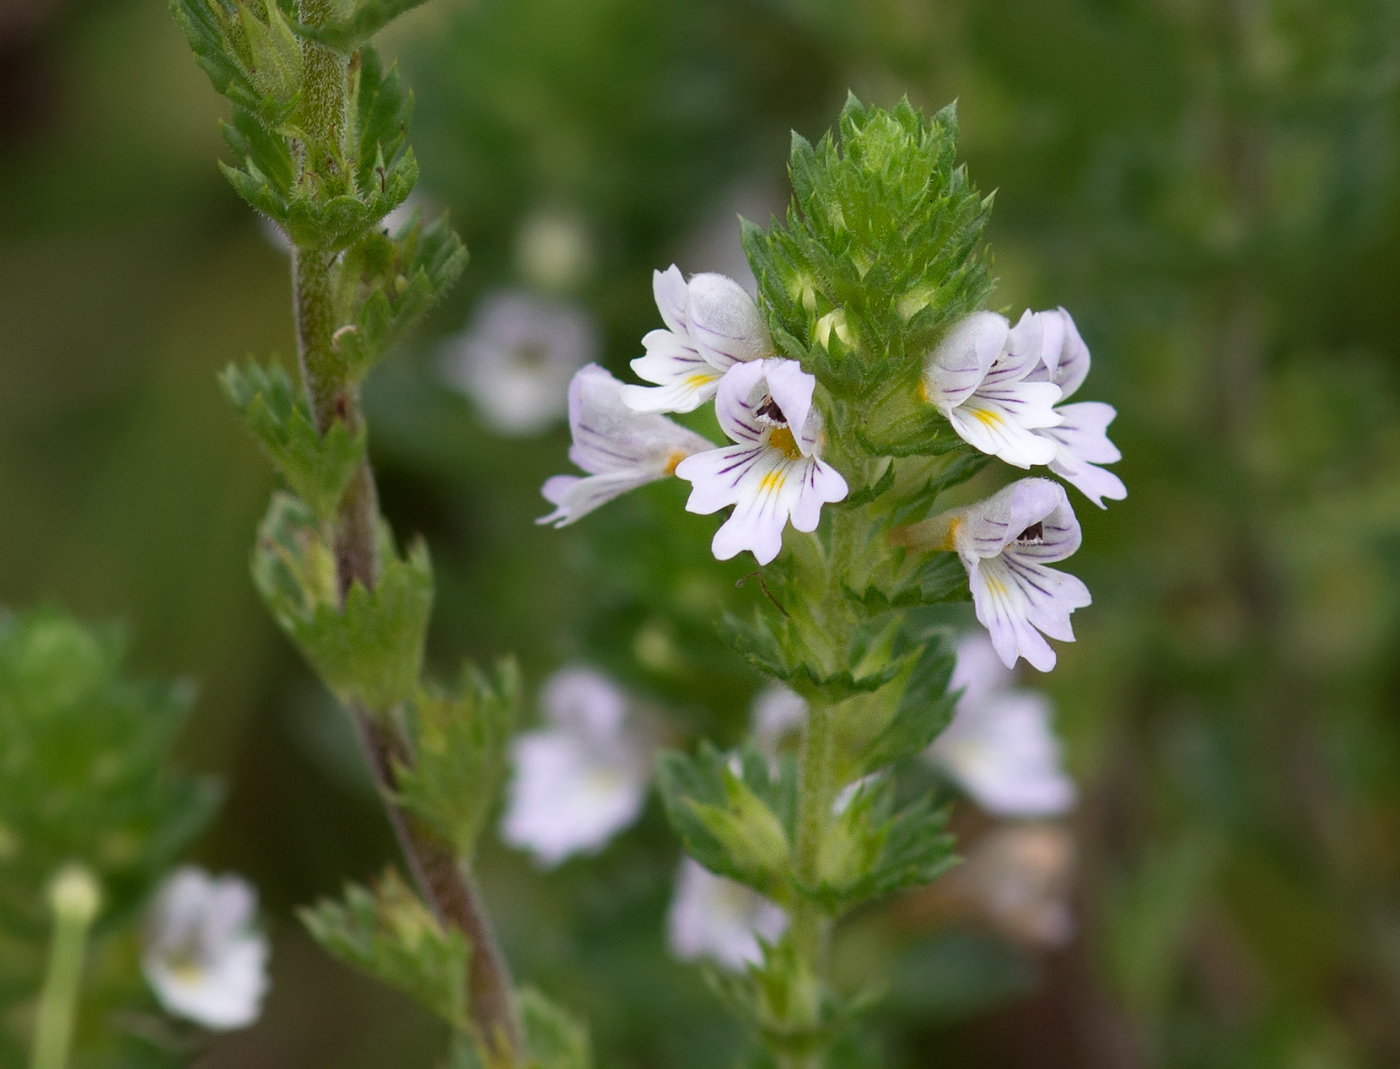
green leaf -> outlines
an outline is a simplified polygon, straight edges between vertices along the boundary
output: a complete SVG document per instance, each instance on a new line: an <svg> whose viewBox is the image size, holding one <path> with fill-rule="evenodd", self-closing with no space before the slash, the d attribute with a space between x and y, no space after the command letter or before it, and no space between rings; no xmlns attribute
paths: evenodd
<svg viewBox="0 0 1400 1069"><path fill-rule="evenodd" d="M764 759L749 747L734 763L709 743L703 743L694 758L668 751L658 757L659 789L672 825L691 856L713 872L733 878L781 903L789 900L790 843L796 811L796 767L790 755L772 772Z"/></svg>
<svg viewBox="0 0 1400 1069"><path fill-rule="evenodd" d="M468 260L466 249L448 224L446 214L424 228L416 212L395 236L371 231L347 251L336 273L338 320L353 325L337 334L336 348L346 362L350 379L356 381L431 308L461 274Z"/></svg>
<svg viewBox="0 0 1400 1069"><path fill-rule="evenodd" d="M347 487L363 463L366 449L366 429L352 436L342 421L335 421L325 435L318 435L312 424L309 410L280 364L263 367L250 362L243 370L231 364L219 378L226 397L242 415L244 422L295 495L305 502L322 522L332 519Z"/></svg>
<svg viewBox="0 0 1400 1069"><path fill-rule="evenodd" d="M535 989L527 987L519 992L518 1000L530 1062L529 1069L591 1069L593 1063L589 1035L586 1025L570 1013L554 1004Z"/></svg>
<svg viewBox="0 0 1400 1069"><path fill-rule="evenodd" d="M474 665L465 664L456 688L449 690L429 685L421 689L406 709L406 723L413 749L412 767L400 767L397 772L398 804L418 814L452 845L458 858L469 858L504 777L506 747L519 702L519 670L512 660L500 664L494 686Z"/></svg>
<svg viewBox="0 0 1400 1069"><path fill-rule="evenodd" d="M947 694L947 687L956 663L955 655L939 642L930 640L921 650L903 689L899 702L887 726L866 745L856 763L862 774L871 773L922 752L950 722L955 708L958 693Z"/></svg>
<svg viewBox="0 0 1400 1069"><path fill-rule="evenodd" d="M303 36L341 52L352 53L390 22L400 15L421 5L426 0L362 0L348 17L328 21L317 28L299 24L295 29Z"/></svg>
<svg viewBox="0 0 1400 1069"><path fill-rule="evenodd" d="M363 704L371 712L384 713L416 694L433 594L431 567L425 545L415 543L406 559L390 558L372 591L355 581L341 607L336 596L336 565L326 529L305 504L284 494L276 494L260 529L252 566L254 582L272 614L301 649L321 677L342 702Z"/></svg>
<svg viewBox="0 0 1400 1069"><path fill-rule="evenodd" d="M225 5L218 0L169 0L171 13L184 32L199 66L206 72L215 90L238 106L257 116L272 129L287 123L299 104L298 92L301 80L301 49L275 0L256 0Z"/></svg>
<svg viewBox="0 0 1400 1069"><path fill-rule="evenodd" d="M347 884L343 903L325 900L299 914L308 931L325 950L347 964L412 998L459 1032L468 1030L466 991L471 948L460 930L444 926L395 872L389 870L372 890Z"/></svg>

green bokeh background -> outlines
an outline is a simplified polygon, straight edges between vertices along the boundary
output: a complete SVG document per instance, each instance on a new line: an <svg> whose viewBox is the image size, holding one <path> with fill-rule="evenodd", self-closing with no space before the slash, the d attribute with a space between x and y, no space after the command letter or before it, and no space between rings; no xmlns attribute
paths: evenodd
<svg viewBox="0 0 1400 1069"><path fill-rule="evenodd" d="M1085 396L1113 402L1129 498L1102 513L1075 496L1086 542L1072 564L1096 595L1047 680L1079 784L1078 939L1054 955L1031 955L972 931L909 933L867 916L857 949L887 950L892 994L872 1020L891 1066L1380 1068L1400 1064L1400 223L1400 3L1364 0L434 0L383 36L419 97L413 137L429 202L449 208L474 257L462 284L366 389L386 514L401 533L427 536L439 574L433 661L518 651L532 685L564 660L585 656L675 707L694 732L733 733L753 683L662 604L646 553L607 553L664 515L703 542L714 521L680 514L681 490L660 486L564 535L534 527L542 478L564 469L564 431L518 441L491 436L435 373L437 345L462 326L481 291L517 280L513 248L522 222L539 210L571 213L591 234L594 271L576 296L600 318L609 364L620 371L652 325L651 268L722 269L738 244L733 212L760 215L783 202L788 130L815 137L832 124L848 87L870 103L960 104L963 152L978 185L998 192L990 233L1005 310L1065 305L1096 358ZM214 372L235 359L293 349L285 260L217 173L219 100L159 0L8 0L0 11L0 601L17 606L53 599L89 618L126 620L141 670L196 679L202 693L181 751L187 765L226 777L230 797L197 859L256 881L275 940L274 988L262 1024L213 1044L199 1065L264 1069L434 1065L442 1038L418 1010L328 961L301 932L291 910L387 864L393 844L334 707L263 614L247 576L247 550L273 481L214 388ZM666 959L660 929L676 853L656 805L602 857L541 878L523 858L488 844L483 875L517 970L590 1017L603 1066L696 1067L731 1065L740 1039L693 972ZM658 634L689 658L689 676L648 670Z"/></svg>

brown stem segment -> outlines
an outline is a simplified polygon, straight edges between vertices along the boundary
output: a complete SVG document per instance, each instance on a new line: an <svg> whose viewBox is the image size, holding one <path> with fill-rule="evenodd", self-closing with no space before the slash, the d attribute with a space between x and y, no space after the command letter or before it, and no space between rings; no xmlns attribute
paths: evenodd
<svg viewBox="0 0 1400 1069"><path fill-rule="evenodd" d="M467 861L457 857L448 843L412 815L389 801L396 789L397 768L411 763L411 751L393 718L393 711L355 705L351 709L371 771L385 801L388 817L421 893L439 918L463 931L471 947L467 1008L489 1066L502 1069L523 1065L523 1044L509 972ZM334 346L335 314L332 284L334 253L293 247L293 288L300 371L317 431L323 434L338 419L353 433L363 424L357 393ZM298 153L304 175L335 153L343 129L347 89L345 60L308 39L303 45L305 119L308 141ZM342 601L356 581L372 590L380 574L378 494L372 470L367 460L347 489L337 516L335 541L338 585ZM322 23L329 13L328 0L301 0L301 21L313 26Z"/></svg>

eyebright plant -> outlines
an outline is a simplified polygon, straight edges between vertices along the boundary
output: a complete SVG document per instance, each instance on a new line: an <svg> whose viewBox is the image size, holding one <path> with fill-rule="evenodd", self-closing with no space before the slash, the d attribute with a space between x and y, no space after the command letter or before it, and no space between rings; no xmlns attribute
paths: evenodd
<svg viewBox="0 0 1400 1069"><path fill-rule="evenodd" d="M422 543L401 549L380 513L358 393L367 373L462 273L468 254L444 218L426 223L417 211L391 231L380 222L410 196L418 170L406 137L413 105L394 68L386 70L369 41L375 32L419 0L170 0L198 62L233 108L223 133L235 159L222 169L238 194L282 231L290 246L298 349L296 383L275 359L225 371L223 390L283 480L258 533L252 564L254 583L275 618L354 720L417 890L391 872L373 889L350 887L343 903L325 902L303 914L310 931L328 951L418 1000L452 1028L454 1064L479 1063L489 1069L581 1069L589 1060L586 1032L539 995L515 990L471 871L475 845L505 775L506 746L517 701L517 671L508 661L489 675L468 663L450 684L424 678L423 649L433 595L432 563Z"/></svg>
<svg viewBox="0 0 1400 1069"><path fill-rule="evenodd" d="M1079 547L1080 529L1063 485L1041 476L1019 479L977 504L947 509L943 495L986 469L993 457L1021 469L1046 466L1098 504L1126 496L1120 480L1099 466L1119 458L1105 432L1114 410L1100 403L1059 404L1084 382L1090 354L1067 311L1026 312L1016 324L984 307L994 288L980 240L991 209L956 162L957 119L952 106L927 119L904 101L892 110L866 107L851 97L838 129L815 146L794 135L790 167L794 198L784 221L743 225L743 241L759 287L756 301L735 281L710 273L687 279L676 265L654 275L654 295L664 327L647 334L632 368L648 385L625 385L593 365L578 372L570 389L571 457L589 475L551 479L543 494L557 509L540 522L572 523L627 489L673 475L692 484L687 510L704 515L732 508L711 543L716 559L753 554L768 598L749 619L727 618L723 626L752 664L789 687L806 704L796 756L749 744L731 756L704 744L696 755L663 754L659 782L672 824L695 862L781 906L788 923L758 932L761 955L744 971L711 977L730 1005L753 1027L773 1060L786 1069L821 1067L867 996L843 997L828 981L827 948L834 923L862 902L935 879L955 863L946 814L925 797L897 806L894 766L926 750L950 723L953 651L919 608L968 598L1006 669L1022 658L1043 672L1056 663L1048 638L1073 641L1069 614L1091 602L1082 581L1051 567ZM666 417L711 405L729 444L711 443ZM931 756L956 768L957 734ZM1068 784L1057 784L1051 810L1070 804ZM1046 735L1042 708L1028 726Z"/></svg>

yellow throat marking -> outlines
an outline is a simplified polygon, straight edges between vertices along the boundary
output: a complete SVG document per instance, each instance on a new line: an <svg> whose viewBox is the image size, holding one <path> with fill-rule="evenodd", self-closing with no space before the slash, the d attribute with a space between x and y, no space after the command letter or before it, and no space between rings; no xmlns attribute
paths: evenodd
<svg viewBox="0 0 1400 1069"><path fill-rule="evenodd" d="M768 441L771 446L780 450L788 460L798 460L802 455L792 433L788 427L776 427L770 432Z"/></svg>

